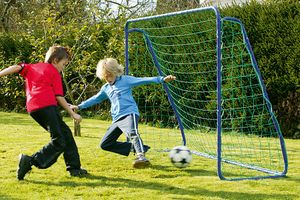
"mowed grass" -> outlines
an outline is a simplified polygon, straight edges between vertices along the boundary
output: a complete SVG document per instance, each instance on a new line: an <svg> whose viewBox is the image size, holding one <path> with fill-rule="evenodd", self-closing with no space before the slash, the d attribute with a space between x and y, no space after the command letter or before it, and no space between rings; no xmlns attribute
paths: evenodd
<svg viewBox="0 0 300 200"><path fill-rule="evenodd" d="M153 199L157 200L164 199L190 200L195 199L268 199L300 199L300 140L286 140L289 162L289 169L287 178L235 181L225 181L219 180L216 170L216 161L193 155L192 165L184 169L176 169L169 160L167 153L158 152L151 149L147 155L152 163L151 167L144 169L132 169L133 154L126 157L104 151L99 148L100 140L111 122L89 119L84 119L81 125L82 137L75 137L81 157L82 166L88 170L90 175L84 178L70 177L66 171L62 155L53 166L44 170L33 168L32 172L26 176L24 181L18 181L16 177L16 171L18 163L18 154L23 153L31 155L49 142L49 134L45 131L27 114L21 114L0 112L0 199L90 199L124 199L128 200ZM73 124L71 118L64 119L73 130Z"/></svg>

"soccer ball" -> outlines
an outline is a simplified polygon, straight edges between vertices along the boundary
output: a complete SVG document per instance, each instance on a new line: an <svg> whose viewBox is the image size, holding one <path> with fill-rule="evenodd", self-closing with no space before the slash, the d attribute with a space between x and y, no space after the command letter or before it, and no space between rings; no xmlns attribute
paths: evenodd
<svg viewBox="0 0 300 200"><path fill-rule="evenodd" d="M192 160L192 154L188 147L184 146L176 146L170 151L169 156L173 165L179 168L183 168L188 166Z"/></svg>

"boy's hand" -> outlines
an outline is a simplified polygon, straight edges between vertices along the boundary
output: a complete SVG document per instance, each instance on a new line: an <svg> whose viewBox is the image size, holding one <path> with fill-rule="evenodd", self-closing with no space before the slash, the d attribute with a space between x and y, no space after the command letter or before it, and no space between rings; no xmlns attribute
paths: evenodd
<svg viewBox="0 0 300 200"><path fill-rule="evenodd" d="M164 82L169 82L176 79L176 77L172 75L167 75L169 76L164 77Z"/></svg>
<svg viewBox="0 0 300 200"><path fill-rule="evenodd" d="M82 119L82 118L79 114L75 113L72 115L72 118L78 123L80 123Z"/></svg>
<svg viewBox="0 0 300 200"><path fill-rule="evenodd" d="M82 117L78 114L74 112L73 111L72 118L78 123L80 123L82 119ZM67 105L71 108L70 109L74 110L78 110L79 109L78 106L70 104Z"/></svg>
<svg viewBox="0 0 300 200"><path fill-rule="evenodd" d="M70 104L69 103L69 107L73 110L78 110L79 109L78 106Z"/></svg>

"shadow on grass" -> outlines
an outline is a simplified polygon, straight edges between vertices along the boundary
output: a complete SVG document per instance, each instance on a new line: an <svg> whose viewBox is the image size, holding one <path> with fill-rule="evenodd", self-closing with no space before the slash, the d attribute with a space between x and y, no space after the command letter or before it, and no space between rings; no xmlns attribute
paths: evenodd
<svg viewBox="0 0 300 200"><path fill-rule="evenodd" d="M175 173L178 172L183 172L187 173L191 176L195 177L196 176L210 176L214 177L218 175L217 174L215 171L211 171L200 169L181 168L177 168L173 166L154 165L153 165L152 165L148 168L151 168L155 170L158 170L168 172L175 172L171 175L167 175L166 177L170 176L168 177L172 178L171 177L185 176L184 174L180 173ZM164 174L163 176L165 176Z"/></svg>
<svg viewBox="0 0 300 200"><path fill-rule="evenodd" d="M299 186L300 182L300 177L286 176L285 177L275 178L280 181L280 179L285 181L289 181L296 182Z"/></svg>
<svg viewBox="0 0 300 200"><path fill-rule="evenodd" d="M95 138L100 140L101 138L100 133L99 136L90 135L86 134L85 134L80 136L76 136L74 137L85 138L90 138L94 139Z"/></svg>
<svg viewBox="0 0 300 200"><path fill-rule="evenodd" d="M22 200L20 198L16 198L6 195L0 194L0 199L6 200L4 199L11 200Z"/></svg>
<svg viewBox="0 0 300 200"><path fill-rule="evenodd" d="M85 182L78 182L77 180L71 181L50 182L46 181L38 180L26 180L26 182L34 184L41 184L49 186L66 187L92 187L90 188L98 187L127 188L147 190L155 190L163 192L165 194L171 194L181 196L187 195L195 197L200 197L200 196L208 198L213 197L217 197L223 199L254 199L258 200L269 199L274 199L275 197L278 199L294 199L296 195L282 194L278 193L268 194L250 194L246 192L239 192L217 191L212 191L195 186L195 187L186 188L178 187L162 183L149 181L135 180L126 178L116 177L112 177L98 176L90 174L89 175L80 179L80 180L84 179Z"/></svg>
<svg viewBox="0 0 300 200"><path fill-rule="evenodd" d="M0 124L9 125L30 125L34 124L34 120L27 114L19 114L17 115L15 114L6 113L0 116Z"/></svg>
<svg viewBox="0 0 300 200"><path fill-rule="evenodd" d="M173 178L171 177L185 176L189 176L189 175L195 177L203 176L207 177L208 176L215 177L219 178L217 172L218 171L210 171L202 169L200 165L197 169L183 168L177 168L172 166L152 165L151 164L150 168L158 170L162 170L166 172L178 172L182 171L190 174L188 175L186 175L179 173L172 175L163 175L160 177ZM230 180L232 177L232 179L236 179L243 178L237 173L226 172L226 176L224 177L228 178L228 181L242 181L251 180L250 174L249 177L244 177L244 179L238 180ZM285 177L278 177L266 178L262 178L264 177L262 174L261 178L256 179L252 179L253 180L261 180L265 179L280 180L280 181L284 180L293 181L299 183L300 183L300 178L290 177L289 176ZM265 174L266 177L268 177L268 174ZM159 177L161 176L156 176Z"/></svg>
<svg viewBox="0 0 300 200"><path fill-rule="evenodd" d="M169 177L172 178L170 177L187 176L198 177L202 176L207 177L209 176L219 178L217 172L218 171L210 171L203 169L201 169L201 166L197 167L194 163L193 167L197 169L191 169L190 167L184 168L177 168L173 166L152 165L151 166L152 169L161 170L168 172L174 172L177 174L171 175ZM228 173L225 174L230 177L234 177L238 175L237 174L228 172ZM187 173L190 175L185 175L182 173L177 173L176 172L180 172L182 171Z"/></svg>

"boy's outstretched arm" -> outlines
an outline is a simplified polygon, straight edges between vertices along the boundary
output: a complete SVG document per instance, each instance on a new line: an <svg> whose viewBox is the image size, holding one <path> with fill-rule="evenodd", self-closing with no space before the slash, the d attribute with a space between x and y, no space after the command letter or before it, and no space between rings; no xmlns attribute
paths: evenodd
<svg viewBox="0 0 300 200"><path fill-rule="evenodd" d="M164 77L164 82L169 82L176 79L176 77L172 75L167 75L169 76Z"/></svg>
<svg viewBox="0 0 300 200"><path fill-rule="evenodd" d="M76 113L72 110L67 102L64 97L60 96L56 96L56 98L59 104L60 105L68 112L71 117L79 123L80 123L82 119L80 115Z"/></svg>
<svg viewBox="0 0 300 200"><path fill-rule="evenodd" d="M20 65L15 65L8 67L0 71L0 77L15 73L19 72L22 68Z"/></svg>

